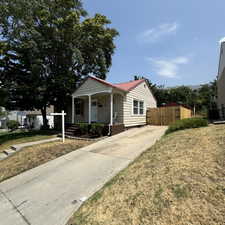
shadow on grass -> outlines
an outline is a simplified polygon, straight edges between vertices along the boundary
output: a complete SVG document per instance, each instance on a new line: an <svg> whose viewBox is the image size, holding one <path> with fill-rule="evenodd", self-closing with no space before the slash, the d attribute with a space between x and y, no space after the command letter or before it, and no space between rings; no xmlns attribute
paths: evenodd
<svg viewBox="0 0 225 225"><path fill-rule="evenodd" d="M0 145L4 144L4 143L9 141L14 140L30 137L40 136L44 135L42 136L53 135L58 134L58 132L53 130L48 130L44 131L26 131L26 132L24 131L11 133L1 134L0 137Z"/></svg>

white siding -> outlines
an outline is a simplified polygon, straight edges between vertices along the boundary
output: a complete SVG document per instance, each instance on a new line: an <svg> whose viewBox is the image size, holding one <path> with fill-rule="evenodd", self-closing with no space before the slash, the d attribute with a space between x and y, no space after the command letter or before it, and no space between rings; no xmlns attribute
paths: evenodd
<svg viewBox="0 0 225 225"><path fill-rule="evenodd" d="M93 78L89 78L74 92L73 96L82 96L87 95L104 92L109 92L113 89L112 88L99 82L92 79Z"/></svg>
<svg viewBox="0 0 225 225"><path fill-rule="evenodd" d="M225 67L225 42L221 43L220 57L219 66L218 73L218 77L219 79L222 75Z"/></svg>
<svg viewBox="0 0 225 225"><path fill-rule="evenodd" d="M124 99L124 105L123 109L124 117L124 123L125 127L136 126L141 125L145 125L146 123L146 112L147 108L153 108L157 107L157 105L156 101L146 83L144 82L140 84L135 88L128 93ZM143 101L144 103L144 114L142 115L133 115L133 99Z"/></svg>
<svg viewBox="0 0 225 225"><path fill-rule="evenodd" d="M222 119L224 116L222 112L224 107L225 107L225 42L221 44L220 59L218 72L217 89L217 96L218 94L217 103L218 108L220 111L220 115Z"/></svg>

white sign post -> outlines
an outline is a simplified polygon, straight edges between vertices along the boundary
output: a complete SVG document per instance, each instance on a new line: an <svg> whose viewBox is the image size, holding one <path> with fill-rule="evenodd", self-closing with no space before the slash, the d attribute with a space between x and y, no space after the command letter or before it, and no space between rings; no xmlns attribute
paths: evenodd
<svg viewBox="0 0 225 225"><path fill-rule="evenodd" d="M65 114L64 110L60 113L52 113L49 115L56 116L62 116L62 138L64 144L65 141L65 120L66 112Z"/></svg>

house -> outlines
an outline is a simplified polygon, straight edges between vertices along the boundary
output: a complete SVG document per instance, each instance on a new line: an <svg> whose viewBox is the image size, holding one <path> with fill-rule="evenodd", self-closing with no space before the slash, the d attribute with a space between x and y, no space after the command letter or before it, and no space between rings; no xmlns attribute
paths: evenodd
<svg viewBox="0 0 225 225"><path fill-rule="evenodd" d="M218 71L217 82L217 104L220 114L221 119L225 119L225 40L221 43L220 54L219 67Z"/></svg>
<svg viewBox="0 0 225 225"><path fill-rule="evenodd" d="M24 122L26 127L30 127L28 128L36 130L42 129L41 128L43 124L43 118L40 110L35 110L33 111L26 111L26 118ZM54 112L54 107L52 106L47 108L47 116L48 124L50 129L54 128L54 116L50 115L50 114Z"/></svg>
<svg viewBox="0 0 225 225"><path fill-rule="evenodd" d="M111 127L121 125L126 128L135 126L139 126L146 125L146 112L147 108L153 108L157 106L157 103L148 85L145 80L138 80L124 83L114 84L105 81L100 79L93 76L89 76L83 83L72 95L72 102L66 111L67 111L67 115L66 122L74 124L80 122L85 122L90 124L96 122L107 124Z"/></svg>
<svg viewBox="0 0 225 225"><path fill-rule="evenodd" d="M6 118L5 112L6 112L5 108L0 106L0 114L1 114L2 111L4 114L2 115L0 115L0 124L0 129L6 129L7 128L6 124L7 120L7 116Z"/></svg>
<svg viewBox="0 0 225 225"><path fill-rule="evenodd" d="M16 110L12 111L7 111L7 115L1 118L0 119L0 128L6 128L6 122L9 120L13 120L18 121L21 127L25 127L30 129L39 130L43 124L43 119L41 113L42 112L38 110L28 111L23 111ZM49 114L55 111L53 107L48 107L47 110L47 117L50 129L54 127L54 117ZM3 107L4 111L6 110Z"/></svg>

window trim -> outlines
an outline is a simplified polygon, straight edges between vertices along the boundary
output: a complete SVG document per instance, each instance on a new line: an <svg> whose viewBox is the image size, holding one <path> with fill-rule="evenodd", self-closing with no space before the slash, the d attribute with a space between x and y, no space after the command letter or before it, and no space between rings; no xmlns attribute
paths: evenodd
<svg viewBox="0 0 225 225"><path fill-rule="evenodd" d="M132 116L145 116L145 104L144 100L139 100L135 98L133 98L132 103ZM138 107L135 107L136 108L138 109L138 113L136 114L134 113L134 101L137 101L138 103ZM143 108L142 108L143 110L143 114L140 113L141 107L140 109L140 105L141 101L143 104Z"/></svg>
<svg viewBox="0 0 225 225"><path fill-rule="evenodd" d="M139 115L144 115L145 108L144 105L144 101L141 101L140 99L139 104ZM142 108L140 107L140 103L143 103L143 107ZM142 112L144 113L140 113L141 109L144 111Z"/></svg>

